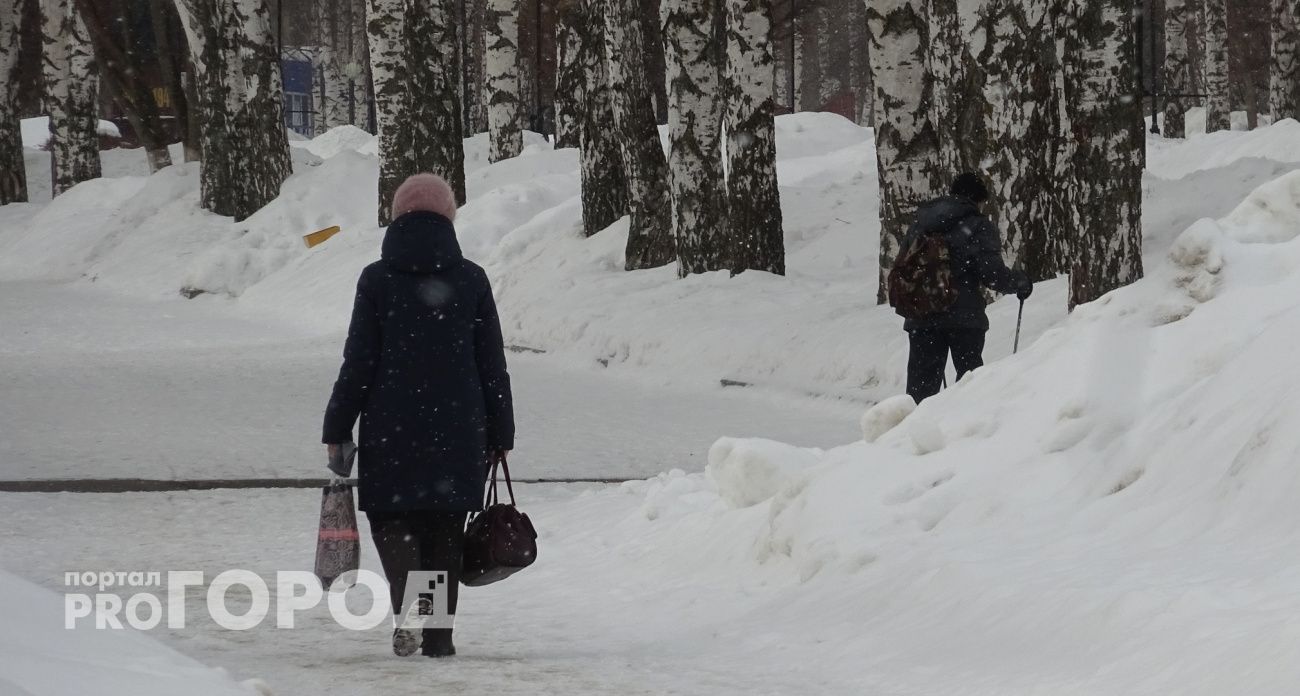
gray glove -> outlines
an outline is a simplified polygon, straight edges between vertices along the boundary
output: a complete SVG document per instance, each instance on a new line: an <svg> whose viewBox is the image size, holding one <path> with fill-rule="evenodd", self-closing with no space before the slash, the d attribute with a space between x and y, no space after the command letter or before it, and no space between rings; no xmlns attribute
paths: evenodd
<svg viewBox="0 0 1300 696"><path fill-rule="evenodd" d="M341 478L346 478L350 476L357 453L357 446L352 442L346 442L330 450L327 466L335 475Z"/></svg>

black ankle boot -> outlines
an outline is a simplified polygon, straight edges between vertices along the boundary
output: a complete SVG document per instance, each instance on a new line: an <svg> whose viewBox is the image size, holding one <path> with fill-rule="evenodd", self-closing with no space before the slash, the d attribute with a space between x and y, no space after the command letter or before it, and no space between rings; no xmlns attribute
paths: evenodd
<svg viewBox="0 0 1300 696"><path fill-rule="evenodd" d="M421 650L422 654L427 657L446 657L455 655L456 651L453 642L451 629L424 629Z"/></svg>

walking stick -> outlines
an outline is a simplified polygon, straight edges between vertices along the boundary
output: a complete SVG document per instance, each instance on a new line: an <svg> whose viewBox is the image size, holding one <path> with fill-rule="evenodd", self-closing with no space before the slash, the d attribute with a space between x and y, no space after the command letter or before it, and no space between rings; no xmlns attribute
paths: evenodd
<svg viewBox="0 0 1300 696"><path fill-rule="evenodd" d="M1019 306L1017 323L1013 348L1013 354L1018 353L1018 346L1020 338L1021 328L1023 317L1023 313L1025 301L1021 298Z"/></svg>

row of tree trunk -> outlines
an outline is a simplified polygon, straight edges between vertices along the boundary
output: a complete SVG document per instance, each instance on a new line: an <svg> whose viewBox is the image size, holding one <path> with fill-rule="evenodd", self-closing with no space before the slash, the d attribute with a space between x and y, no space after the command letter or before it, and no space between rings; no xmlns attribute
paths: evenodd
<svg viewBox="0 0 1300 696"><path fill-rule="evenodd" d="M21 133L18 102L19 71L21 47L22 6L16 2L0 2L0 205L26 201L28 197L25 165Z"/></svg>
<svg viewBox="0 0 1300 696"><path fill-rule="evenodd" d="M1038 281L1069 272L1071 307L1141 277L1141 177L1144 161L1143 123L1135 60L1137 42L1127 0L1076 3L1065 0L988 0L979 14L966 13L956 0L884 0L869 6L873 78L877 91L876 125L881 214L879 301L886 301L885 282L918 204L941 194L959 171L980 171L992 182L989 209L1004 231L1004 256Z"/></svg>
<svg viewBox="0 0 1300 696"><path fill-rule="evenodd" d="M584 228L588 236L600 232L626 213L630 217L625 266L630 270L660 266L676 261L679 275L727 269L734 273L752 269L784 274L784 248L779 195L776 183L771 8L767 0L666 0L661 5L668 91L669 152L666 157L658 132L653 88L647 75L646 35L636 0L580 0L561 6L558 78L574 98L557 109L557 137L580 146Z"/></svg>
<svg viewBox="0 0 1300 696"><path fill-rule="evenodd" d="M1163 133L1168 137L1186 137L1185 114L1190 106L1200 104L1206 108L1206 130L1210 132L1230 129L1234 87L1250 81L1251 75L1233 75L1233 69L1246 72L1248 66L1239 58L1234 66L1229 26L1248 27L1259 2L1268 9L1268 34L1262 38L1269 56L1267 93L1262 114L1269 122L1300 116L1300 63L1297 59L1298 27L1300 20L1300 0L1159 0L1162 17L1161 36L1163 48L1160 64L1162 73L1157 96L1163 100ZM1249 39L1245 32L1239 30L1238 42ZM1238 53L1254 48L1237 46Z"/></svg>
<svg viewBox="0 0 1300 696"><path fill-rule="evenodd" d="M982 169L993 183L991 210L1005 229L1005 255L1038 280L1070 272L1072 306L1140 277L1140 182L1143 148L1134 23L1124 0L883 0L865 5L871 71L881 193L880 292L916 205L939 194L957 171ZM636 270L676 261L681 275L724 269L784 272L782 224L775 168L773 2L769 0L664 0L662 16L668 68L669 155L665 158L656 126L656 91L647 72L649 35L638 0L568 0L560 6L556 46L563 98L557 106L557 139L582 149L584 227L592 235L625 214L630 217L626 267ZM321 123L356 121L355 107L343 118L343 84L361 57L371 65L381 144L380 223L388 222L391 193L410 174L429 170L445 176L464 200L462 133L469 110L464 43L479 40L457 32L465 8L452 0L368 0L366 41L355 35L357 0L326 0L317 23L330 38L319 57ZM202 201L212 211L242 220L273 199L290 171L276 43L267 0L177 0L196 76L189 106L201 115ZM103 31L102 13L113 0L42 0L46 109L51 117L54 192L99 174L95 111L96 53L116 64L142 65L129 37ZM1204 77L1214 129L1227 125L1225 36L1230 9L1224 0L1165 0L1167 134L1179 136L1191 84L1187 14L1193 2L1204 21ZM485 102L493 162L522 150L517 0L483 0ZM1300 105L1300 0L1273 0L1271 114L1276 119L1296 116ZM9 164L0 180L0 201L25 198L21 148L8 78L0 95L0 156ZM157 144L159 116L128 70L114 77L116 91L136 101L137 128ZM0 72L14 73L21 13L13 1L0 9ZM170 162L165 145L149 149L155 169ZM833 17L814 4L812 17L825 26Z"/></svg>

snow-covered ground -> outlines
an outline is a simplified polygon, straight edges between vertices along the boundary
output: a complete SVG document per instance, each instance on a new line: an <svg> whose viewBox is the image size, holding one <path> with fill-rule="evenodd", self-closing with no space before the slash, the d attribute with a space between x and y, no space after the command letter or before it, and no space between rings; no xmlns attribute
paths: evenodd
<svg viewBox="0 0 1300 696"><path fill-rule="evenodd" d="M0 479L79 478L285 478L326 476L319 436L324 405L339 367L342 334L310 335L289 327L237 316L226 303L170 297L146 301L93 292L93 286L0 283L0 382L5 388L0 403ZM805 445L828 446L854 436L859 406L830 400L754 390L724 389L718 384L668 385L627 372L607 376L539 356L511 355L519 434L515 473L522 477L630 478L650 476L670 469L703 470L707 450L718 435L782 437Z"/></svg>
<svg viewBox="0 0 1300 696"><path fill-rule="evenodd" d="M1063 282L1042 283L1030 302L1020 354L1009 357L1014 303L995 305L988 366L914 411L899 401L905 346L897 317L874 305L875 201L870 133L829 115L804 114L780 119L779 159L792 275L675 279L671 270L620 272L624 227L580 238L575 155L531 140L523 157L487 167L480 138L469 142L470 200L458 221L466 250L493 274L510 342L548 353L515 357L525 431L518 458L553 473L686 471L608 487L526 486L522 495L542 535L539 565L497 586L465 592L456 660L432 664L387 657L383 632L338 631L320 613L304 630L231 633L207 625L158 637L238 679L261 677L275 693L414 693L450 689L513 693L1290 694L1300 678L1300 590L1300 517L1293 513L1300 474L1300 376L1291 353L1300 329L1300 123L1151 143L1144 192L1147 279L1065 316ZM240 225L197 211L194 167L87 182L50 204L0 207L0 320L1 379L10 389L0 412L5 475L312 475L317 421L358 270L374 257L380 232L372 223L373 142L350 130L295 145L297 172L277 202ZM54 588L70 568L300 570L310 563L316 491L166 494L0 494L0 552L8 569ZM310 251L300 235L332 223L345 232ZM859 431L844 415L878 400ZM737 393L716 386L723 377L761 385ZM722 434L771 438L718 440L701 467L703 446ZM206 293L181 302L180 289Z"/></svg>
<svg viewBox="0 0 1300 696"><path fill-rule="evenodd" d="M240 686L220 671L209 668L161 645L142 633L132 631L112 632L95 630L90 624L69 630L64 627L64 598L0 569L0 614L5 618L0 634L0 692L8 696L34 696L93 693L132 696L173 696L179 692L196 696L253 696L257 685L253 680Z"/></svg>

